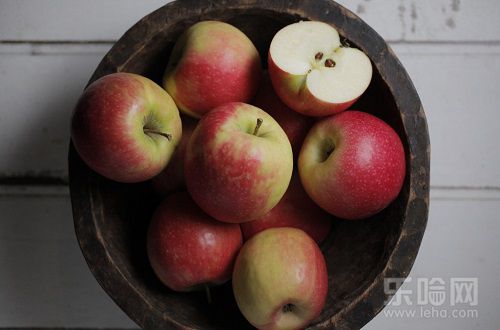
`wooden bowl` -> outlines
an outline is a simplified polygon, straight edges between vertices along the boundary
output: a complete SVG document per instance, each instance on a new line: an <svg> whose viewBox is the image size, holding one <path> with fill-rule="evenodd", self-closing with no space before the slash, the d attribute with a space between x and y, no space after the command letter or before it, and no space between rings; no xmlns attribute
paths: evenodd
<svg viewBox="0 0 500 330"><path fill-rule="evenodd" d="M403 142L406 152L407 172L403 189L396 201L378 215L364 221L346 221L334 220L334 228L323 249L328 264L329 278L329 292L325 308L319 317L311 324L311 328L360 328L380 312L387 297L384 291L384 278L407 277L415 258L427 223L429 186L429 140L425 116L418 96L410 79L398 59L380 36L354 14L334 2L326 0L236 0L184 0L170 3L145 17L124 34L104 58L92 76L91 82L107 74L121 71L138 73L159 82L173 45L182 32L196 22L203 20L221 20L237 26L249 36L259 50L265 67L269 44L274 34L285 25L301 20L317 20L330 23L352 45L362 49L370 58L374 67L374 75L369 89L353 107L372 113L386 121L397 131ZM176 293L162 286L148 263L145 240L150 215L159 201L152 193L148 184L121 184L105 179L89 169L71 146L69 154L69 177L76 235L89 267L100 284L119 306L140 326L147 329L179 328L184 329L244 329L250 327L238 310L233 298L230 283L213 290L212 304L208 304L203 293Z"/></svg>

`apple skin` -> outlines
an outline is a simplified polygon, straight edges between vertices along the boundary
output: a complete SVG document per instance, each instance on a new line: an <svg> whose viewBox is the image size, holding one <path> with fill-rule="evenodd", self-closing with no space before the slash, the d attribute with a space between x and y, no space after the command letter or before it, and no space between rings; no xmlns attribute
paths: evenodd
<svg viewBox="0 0 500 330"><path fill-rule="evenodd" d="M287 135L291 144L294 155L298 155L303 141L314 122L312 118L303 115L293 110L281 101L279 97L276 94L270 80L269 75L265 73L259 90L252 104L262 109L272 116L280 125Z"/></svg>
<svg viewBox="0 0 500 330"><path fill-rule="evenodd" d="M223 105L211 111L200 120L188 144L185 161L185 171L187 188L196 203L207 213L218 220L226 222L240 223L259 218L273 208L283 196L289 184L293 169L293 158L291 146L285 133L276 121L264 111L251 105L237 102ZM257 136L253 134L258 118L263 120Z"/></svg>
<svg viewBox="0 0 500 330"><path fill-rule="evenodd" d="M359 97L343 103L332 103L323 101L315 97L305 86L304 81L305 77L302 75L294 75L284 71L275 64L270 54L268 55L268 65L269 75L276 94L278 95L282 102L292 109L306 116L318 117L335 114L339 113L347 109L359 99Z"/></svg>
<svg viewBox="0 0 500 330"><path fill-rule="evenodd" d="M241 231L238 225L219 222L205 214L192 200L186 191L171 195L164 200L154 213L147 235L147 252L152 267L159 279L169 288L176 291L189 291L201 289L206 285L217 285L228 281L231 277L235 260L242 244L242 238Z"/></svg>
<svg viewBox="0 0 500 330"><path fill-rule="evenodd" d="M165 196L173 192L179 191L181 189L185 186L184 165L184 160L187 144L197 124L196 120L186 116L181 116L182 126L182 137L170 161L163 171L161 172L150 181L156 193L161 196Z"/></svg>
<svg viewBox="0 0 500 330"><path fill-rule="evenodd" d="M324 257L314 240L301 230L294 228L271 228L257 234L244 244L236 260L232 281L234 295L238 306L245 317L252 325L259 329L300 329L305 327L321 313L326 299L328 288L328 275ZM283 312L289 305L293 305L287 312Z"/></svg>
<svg viewBox="0 0 500 330"><path fill-rule="evenodd" d="M395 131L387 124L378 118L370 114L358 111L347 111L340 114L324 118L311 129L305 140L299 156L298 165L300 176L304 188L313 201L328 212L338 217L351 220L367 218L377 213L389 205L398 195L402 187L406 172L405 153L401 140Z"/></svg>
<svg viewBox="0 0 500 330"><path fill-rule="evenodd" d="M182 130L179 112L172 98L159 86L147 78L132 73L115 73L100 78L88 86L79 99L72 116L71 123L71 139L77 151L85 163L92 169L103 176L116 181L130 183L148 180L158 174L168 163L180 139ZM170 135L170 142L165 136L144 132L145 127Z"/></svg>
<svg viewBox="0 0 500 330"><path fill-rule="evenodd" d="M326 238L330 231L332 224L332 216L320 208L311 200L302 187L298 174L293 176L287 191L278 204L270 211L260 218L252 221L240 224L244 240L247 240L256 234L268 228L285 227L291 227L303 230L319 244Z"/></svg>
<svg viewBox="0 0 500 330"><path fill-rule="evenodd" d="M178 40L172 52L164 76L163 86L172 96L181 111L193 117L198 118L217 106L232 102L249 102L256 94L262 76L260 56L257 50L249 38L237 28L227 23L215 21L204 21L192 25Z"/></svg>

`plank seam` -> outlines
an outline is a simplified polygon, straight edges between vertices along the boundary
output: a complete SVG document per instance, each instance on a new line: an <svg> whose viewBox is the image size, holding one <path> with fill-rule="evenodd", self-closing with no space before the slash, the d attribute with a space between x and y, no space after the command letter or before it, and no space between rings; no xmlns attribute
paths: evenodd
<svg viewBox="0 0 500 330"><path fill-rule="evenodd" d="M6 39L0 40L0 44L7 45L11 44L12 45L85 45L87 44L110 45L114 44L117 40L111 39L106 39L100 40L96 39L82 40L77 40L63 39L59 40L27 39L23 40ZM385 40L391 45L466 45L489 46L500 46L500 40L493 39L491 40L420 40L389 39Z"/></svg>

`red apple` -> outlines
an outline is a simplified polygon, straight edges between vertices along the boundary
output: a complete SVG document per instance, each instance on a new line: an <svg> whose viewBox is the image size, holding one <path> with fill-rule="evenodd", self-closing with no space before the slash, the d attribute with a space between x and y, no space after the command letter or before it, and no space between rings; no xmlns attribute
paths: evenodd
<svg viewBox="0 0 500 330"><path fill-rule="evenodd" d="M219 222L206 215L192 200L186 192L182 192L168 196L154 213L148 232L147 243L147 250L151 266L160 280L171 289L177 291L188 291L201 289L205 286L215 285L223 283L231 278L234 262L242 243L242 235L238 225Z"/></svg>
<svg viewBox="0 0 500 330"><path fill-rule="evenodd" d="M267 73L266 73L260 88L253 102L254 105L262 109L272 116L280 125L287 135L291 144L294 155L298 155L303 141L308 131L313 124L313 119L294 111L284 104L276 94Z"/></svg>
<svg viewBox="0 0 500 330"><path fill-rule="evenodd" d="M149 79L135 74L125 73L116 73L102 77L89 85L80 98L73 113L71 124L71 136L73 144L81 157L89 167L98 173L110 179L121 182L136 182L148 180L158 174L167 164L180 139L182 128L178 110L172 98L159 86Z"/></svg>
<svg viewBox="0 0 500 330"><path fill-rule="evenodd" d="M154 189L159 195L165 196L180 189L185 185L184 166L184 160L187 144L198 121L186 116L181 116L182 122L182 137L170 161L163 171L152 179L151 182Z"/></svg>
<svg viewBox="0 0 500 330"><path fill-rule="evenodd" d="M369 58L360 50L341 45L338 32L331 26L323 22L309 21L303 21L286 26L275 35L271 43L268 58L269 74L276 92L283 102L296 111L309 116L322 116L331 115L345 110L357 100L368 87L372 76L372 67Z"/></svg>
<svg viewBox="0 0 500 330"><path fill-rule="evenodd" d="M215 21L204 21L192 25L178 40L172 52L165 72L163 86L171 94L181 111L197 119L215 107L231 102L248 102L255 96L261 77L261 65L259 53L249 38L237 28L227 23Z"/></svg>
<svg viewBox="0 0 500 330"><path fill-rule="evenodd" d="M347 111L340 114L326 118L315 124L306 137L299 156L298 164L301 180L306 191L313 201L330 213L338 217L346 219L359 219L368 217L377 213L389 205L399 195L405 176L405 153L401 140L395 131L387 124L375 116L359 111Z"/></svg>
<svg viewBox="0 0 500 330"><path fill-rule="evenodd" d="M289 184L293 169L293 159L291 147L286 134L275 120L263 110L245 103L230 103L213 109L200 120L188 144L185 161L185 171L187 188L196 203L207 213L218 220L227 222L238 223L249 221L260 217L273 208L283 196Z"/></svg>
<svg viewBox="0 0 500 330"><path fill-rule="evenodd" d="M308 197L301 184L298 175L294 175L285 194L278 204L270 211L260 218L250 222L242 223L241 227L244 239L247 240L256 234L268 228L283 227L292 227L300 229L304 231L309 235L319 244L325 239L329 232L332 224L332 216L319 207Z"/></svg>
<svg viewBox="0 0 500 330"><path fill-rule="evenodd" d="M328 289L328 275L324 257L314 240L301 230L294 228L272 228L259 233L244 244L235 262L232 282L234 295L238 306L245 317L252 325L259 329L303 329L322 312Z"/></svg>

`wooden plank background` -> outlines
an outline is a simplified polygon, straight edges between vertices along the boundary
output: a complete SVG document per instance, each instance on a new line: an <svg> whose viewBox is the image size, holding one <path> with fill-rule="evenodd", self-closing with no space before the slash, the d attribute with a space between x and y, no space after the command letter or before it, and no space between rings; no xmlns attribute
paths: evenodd
<svg viewBox="0 0 500 330"><path fill-rule="evenodd" d="M169 1L97 0L0 0L0 327L134 327L133 323L116 307L99 287L86 267L74 237L68 192L64 183L67 178L66 158L71 110L90 75L104 54L124 31L140 18ZM368 329L401 328L418 329L425 326L435 329L460 328L493 329L500 323L496 302L500 289L497 279L500 275L498 263L500 247L498 242L500 202L500 144L498 135L500 92L498 81L500 74L500 3L496 0L436 0L432 1L390 0L344 0L339 2L359 15L388 41L407 69L422 99L428 120L432 147L431 186L431 210L428 229L412 276L480 277L480 319L469 320L442 320L390 319L381 315L368 325Z"/></svg>

